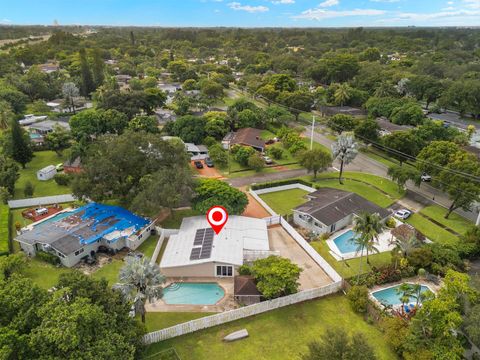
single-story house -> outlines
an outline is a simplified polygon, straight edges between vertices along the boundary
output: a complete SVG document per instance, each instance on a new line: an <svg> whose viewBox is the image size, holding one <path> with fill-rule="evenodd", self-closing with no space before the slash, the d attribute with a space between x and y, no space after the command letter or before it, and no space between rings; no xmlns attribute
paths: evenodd
<svg viewBox="0 0 480 360"><path fill-rule="evenodd" d="M223 148L228 150L232 146L236 144L247 146L250 146L256 150L263 152L265 148L265 141L261 139L261 130L253 128L242 128L235 132L230 132L223 138L222 143Z"/></svg>
<svg viewBox="0 0 480 360"><path fill-rule="evenodd" d="M57 173L56 168L54 165L50 165L37 171L37 179L41 181L46 181L52 179L56 174Z"/></svg>
<svg viewBox="0 0 480 360"><path fill-rule="evenodd" d="M294 223L317 234L335 232L352 224L355 216L362 212L377 213L383 221L390 215L389 211L377 205L354 193L332 188L322 188L312 193L306 195L310 200L292 210L293 212Z"/></svg>
<svg viewBox="0 0 480 360"><path fill-rule="evenodd" d="M156 86L161 90L167 93L167 95L171 95L182 89L181 84L177 83L160 83Z"/></svg>
<svg viewBox="0 0 480 360"><path fill-rule="evenodd" d="M244 262L245 258L265 257L271 255L267 227L265 220L241 216L230 216L227 222L218 235L214 233L205 216L183 218L183 220L178 233L170 236L160 263L161 272L168 277L233 277L238 269Z"/></svg>
<svg viewBox="0 0 480 360"><path fill-rule="evenodd" d="M38 121L46 120L47 118L47 116L36 116L32 114L28 114L26 115L25 115L24 119L19 120L19 124L23 126L32 124Z"/></svg>
<svg viewBox="0 0 480 360"><path fill-rule="evenodd" d="M28 256L35 256L38 251L44 251L56 255L64 266L71 267L87 256L94 256L100 246L104 246L116 251L126 247L134 250L149 237L154 224L149 220L136 215L120 207L94 203L90 203L77 209L58 213L22 229L21 234L16 237L15 241L19 242L22 249Z"/></svg>
<svg viewBox="0 0 480 360"><path fill-rule="evenodd" d="M377 117L376 121L380 128L379 132L381 136L385 136L399 131L404 131L412 129L412 127L410 126L394 124L384 117Z"/></svg>
<svg viewBox="0 0 480 360"><path fill-rule="evenodd" d="M127 85L131 79L132 77L132 76L124 74L118 74L120 75L115 75L116 80L119 85Z"/></svg>
<svg viewBox="0 0 480 360"><path fill-rule="evenodd" d="M80 157L76 157L75 159L65 161L63 166L64 168L64 173L68 174L75 173L79 173L83 170Z"/></svg>
<svg viewBox="0 0 480 360"><path fill-rule="evenodd" d="M208 148L204 145L196 145L192 143L185 143L185 147L187 152L191 156L191 160L202 160L208 157Z"/></svg>
<svg viewBox="0 0 480 360"><path fill-rule="evenodd" d="M234 298L239 304L248 305L260 302L262 295L258 289L255 282L253 277L248 275L240 275L235 277L234 282Z"/></svg>
<svg viewBox="0 0 480 360"><path fill-rule="evenodd" d="M83 97L75 97L73 100L73 107L71 103L67 103L64 99L55 99L45 104L52 109L53 112L64 113L69 113L74 111L79 111L93 107L93 102L89 101Z"/></svg>
<svg viewBox="0 0 480 360"><path fill-rule="evenodd" d="M320 109L323 116L332 116L338 114L342 114L354 116L363 116L367 114L367 112L363 109L354 107L346 106L321 106Z"/></svg>
<svg viewBox="0 0 480 360"><path fill-rule="evenodd" d="M173 110L160 108L155 110L155 114L157 117L159 124L164 124L167 122L176 120L176 115Z"/></svg>
<svg viewBox="0 0 480 360"><path fill-rule="evenodd" d="M70 127L69 123L64 121L49 120L45 120L43 121L37 122L28 126L29 131L36 134L45 135L49 133L54 131L55 127L59 126L60 127L67 131L70 131Z"/></svg>
<svg viewBox="0 0 480 360"><path fill-rule="evenodd" d="M39 69L43 72L48 74L59 70L60 68L59 64L56 62L50 62L46 63L37 65Z"/></svg>

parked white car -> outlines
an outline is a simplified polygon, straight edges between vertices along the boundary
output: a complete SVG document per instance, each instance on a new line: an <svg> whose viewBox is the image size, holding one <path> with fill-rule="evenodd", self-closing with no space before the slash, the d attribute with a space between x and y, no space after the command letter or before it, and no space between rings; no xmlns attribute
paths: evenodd
<svg viewBox="0 0 480 360"><path fill-rule="evenodd" d="M265 162L265 164L269 165L273 163L273 161L270 157L266 156L263 156L263 158Z"/></svg>
<svg viewBox="0 0 480 360"><path fill-rule="evenodd" d="M421 176L421 181L426 182L431 182L432 179L431 176L426 173L423 173Z"/></svg>
<svg viewBox="0 0 480 360"><path fill-rule="evenodd" d="M409 217L411 216L412 212L409 210L405 209L401 209L394 213L394 216L400 219L405 220Z"/></svg>

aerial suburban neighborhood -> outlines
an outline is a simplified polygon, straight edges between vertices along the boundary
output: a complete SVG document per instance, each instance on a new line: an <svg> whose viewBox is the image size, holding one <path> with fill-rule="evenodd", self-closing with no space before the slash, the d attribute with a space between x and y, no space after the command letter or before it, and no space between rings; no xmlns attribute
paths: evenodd
<svg viewBox="0 0 480 360"><path fill-rule="evenodd" d="M473 0L411 2L407 0L329 1L255 0L228 3L220 0L77 2L52 1L47 4L21 0L1 6L0 25L0 351L0 359L271 360L480 360L480 27L480 2Z"/></svg>

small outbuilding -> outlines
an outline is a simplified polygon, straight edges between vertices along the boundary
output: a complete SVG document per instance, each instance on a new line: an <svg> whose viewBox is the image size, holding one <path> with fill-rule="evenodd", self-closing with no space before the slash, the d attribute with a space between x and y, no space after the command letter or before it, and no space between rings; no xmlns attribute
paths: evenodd
<svg viewBox="0 0 480 360"><path fill-rule="evenodd" d="M41 181L46 181L52 179L56 174L57 173L56 168L54 165L50 165L46 167L37 171L37 179Z"/></svg>
<svg viewBox="0 0 480 360"><path fill-rule="evenodd" d="M244 275L240 275L235 277L234 282L234 297L236 301L240 304L245 305L249 305L260 302L262 295L258 289L254 280L253 276Z"/></svg>

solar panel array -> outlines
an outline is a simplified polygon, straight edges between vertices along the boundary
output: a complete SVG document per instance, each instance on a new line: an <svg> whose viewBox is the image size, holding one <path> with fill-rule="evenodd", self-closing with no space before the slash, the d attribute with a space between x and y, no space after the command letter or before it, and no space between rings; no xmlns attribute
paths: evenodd
<svg viewBox="0 0 480 360"><path fill-rule="evenodd" d="M209 228L202 229L197 229L194 240L193 247L191 252L190 259L191 260L205 259L210 258L212 249L214 233L213 229Z"/></svg>

